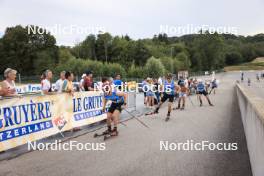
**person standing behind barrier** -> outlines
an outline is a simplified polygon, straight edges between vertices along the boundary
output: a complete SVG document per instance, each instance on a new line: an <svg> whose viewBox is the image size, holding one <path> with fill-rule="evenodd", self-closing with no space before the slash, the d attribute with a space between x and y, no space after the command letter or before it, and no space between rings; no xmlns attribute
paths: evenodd
<svg viewBox="0 0 264 176"><path fill-rule="evenodd" d="M65 73L67 72L63 71L60 73L60 79L57 80L55 84L55 90L59 93L63 92L62 91L62 86L65 79Z"/></svg>
<svg viewBox="0 0 264 176"><path fill-rule="evenodd" d="M79 87L80 91L85 91L84 86L84 81L86 78L86 74L84 73L81 78L83 79L80 80Z"/></svg>
<svg viewBox="0 0 264 176"><path fill-rule="evenodd" d="M115 77L115 78L114 82L113 82L116 87L121 91L123 88L123 83L121 79L121 75L119 74L118 73Z"/></svg>
<svg viewBox="0 0 264 176"><path fill-rule="evenodd" d="M157 79L154 79L154 86L155 94L157 101L158 104L160 101L160 85Z"/></svg>
<svg viewBox="0 0 264 176"><path fill-rule="evenodd" d="M144 105L147 105L147 98L146 94L147 90L147 78L145 78L142 82L142 90L144 94Z"/></svg>
<svg viewBox="0 0 264 176"><path fill-rule="evenodd" d="M41 88L43 86L43 82L46 78L45 73L47 71L43 71L43 72L40 77Z"/></svg>
<svg viewBox="0 0 264 176"><path fill-rule="evenodd" d="M102 80L103 86L102 86L104 94L103 101L103 107L102 111L105 112L106 106L107 101L110 100L111 102L111 104L108 110L107 115L107 130L104 132L103 133L104 135L109 134L111 134L111 136L117 136L118 134L117 127L119 120L120 114L122 110L122 108L123 104L126 108L127 96L127 94L123 92L119 91L115 89L112 89L112 87L107 78L102 78ZM112 130L111 124L112 120L114 124L114 129Z"/></svg>
<svg viewBox="0 0 264 176"><path fill-rule="evenodd" d="M206 90L205 85L202 81L203 80L198 80L197 88L197 92L200 103L200 106L202 106L203 102L202 104L202 100L201 95L204 95L206 98L210 106L214 106L213 105L210 100L208 94Z"/></svg>
<svg viewBox="0 0 264 176"><path fill-rule="evenodd" d="M147 78L147 83L148 91L146 92L147 100L147 104L151 109L153 107L154 103L154 94L152 90L153 89L152 85L153 87L152 80L151 78Z"/></svg>
<svg viewBox="0 0 264 176"><path fill-rule="evenodd" d="M3 92L2 96L17 96L16 88L15 83L15 82L17 71L13 69L9 68L8 68L4 71L4 75L5 79L1 84L2 94Z"/></svg>
<svg viewBox="0 0 264 176"><path fill-rule="evenodd" d="M93 73L91 71L87 71L86 74L86 78L84 79L83 86L85 91L94 91L95 90L93 84Z"/></svg>
<svg viewBox="0 0 264 176"><path fill-rule="evenodd" d="M3 96L10 94L12 92L7 88L3 88L1 84L2 84L1 82L0 87L0 97Z"/></svg>
<svg viewBox="0 0 264 176"><path fill-rule="evenodd" d="M74 89L73 82L72 82L74 79L74 74L68 71L65 73L65 79L62 86L62 92L64 92L68 93L73 96L74 94Z"/></svg>
<svg viewBox="0 0 264 176"><path fill-rule="evenodd" d="M42 80L41 84L42 84L41 90L42 89L43 94L50 94L54 91L52 89L52 85L51 81L53 76L52 71L48 70L46 70L44 74L45 74L45 78L46 79Z"/></svg>

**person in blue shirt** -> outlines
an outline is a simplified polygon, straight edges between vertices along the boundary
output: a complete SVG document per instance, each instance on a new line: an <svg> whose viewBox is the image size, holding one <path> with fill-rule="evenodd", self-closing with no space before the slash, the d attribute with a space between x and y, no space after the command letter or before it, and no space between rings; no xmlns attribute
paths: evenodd
<svg viewBox="0 0 264 176"><path fill-rule="evenodd" d="M166 79L163 84L164 84L163 87L163 97L162 97L160 102L156 108L154 112L154 113L158 113L159 110L162 104L168 100L169 100L168 105L168 109L167 116L165 120L166 121L168 121L170 118L170 114L172 109L172 105L174 100L175 93L176 89L175 91L176 86L171 74L168 74L166 77Z"/></svg>
<svg viewBox="0 0 264 176"><path fill-rule="evenodd" d="M200 106L202 106L203 102L202 104L202 100L201 96L204 95L206 98L210 106L214 106L213 105L210 100L208 94L206 90L205 85L202 81L203 80L198 80L197 88L197 92L200 103Z"/></svg>
<svg viewBox="0 0 264 176"><path fill-rule="evenodd" d="M114 82L113 82L116 87L121 91L122 89L123 83L121 79L121 75L119 74L118 73L115 77Z"/></svg>
<svg viewBox="0 0 264 176"><path fill-rule="evenodd" d="M117 90L111 86L107 78L102 78L102 84L103 84L102 88L104 93L103 98L103 107L102 111L105 112L106 108L106 105L108 101L111 101L111 104L108 110L107 115L107 125L108 129L102 134L109 134L112 136L116 136L118 135L117 126L119 120L120 114L122 110L122 106L126 107L127 94L123 92ZM112 131L111 125L112 121L114 123L114 127Z"/></svg>

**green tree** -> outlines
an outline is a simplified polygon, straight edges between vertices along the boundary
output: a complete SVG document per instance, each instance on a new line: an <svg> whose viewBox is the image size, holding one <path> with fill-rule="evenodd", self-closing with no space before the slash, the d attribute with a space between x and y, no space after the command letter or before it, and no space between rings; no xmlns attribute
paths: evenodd
<svg viewBox="0 0 264 176"><path fill-rule="evenodd" d="M132 64L130 68L128 70L127 76L131 78L143 78L144 76L144 69L142 67L136 66L134 65L136 64Z"/></svg>
<svg viewBox="0 0 264 176"><path fill-rule="evenodd" d="M111 50L112 42L112 38L111 34L106 32L107 33L99 34L97 35L96 48L96 52L99 60L106 62L112 61L111 60Z"/></svg>
<svg viewBox="0 0 264 176"><path fill-rule="evenodd" d="M239 52L236 51L232 52L226 53L225 59L225 63L228 65L233 65L238 64L242 62L242 56Z"/></svg>
<svg viewBox="0 0 264 176"><path fill-rule="evenodd" d="M32 75L32 73L40 73L42 68L51 68L55 66L58 62L58 48L56 45L56 41L54 37L44 29L41 29L45 32L42 34L38 33L34 33L28 29L35 27L33 26L29 26L23 27L19 25L18 26L7 28L3 37L1 40L0 51L1 51L0 56L1 61L3 61L0 67L1 73L7 67L15 68L21 73L25 75ZM35 26L36 31L42 28Z"/></svg>
<svg viewBox="0 0 264 176"><path fill-rule="evenodd" d="M174 71L174 59L170 57L163 57L161 58L160 59L160 60L163 65L165 69L165 72L168 73L173 73Z"/></svg>
<svg viewBox="0 0 264 176"><path fill-rule="evenodd" d="M156 78L164 75L165 71L165 69L163 65L160 60L153 57L152 57L148 59L146 64L144 68L145 70L145 74L150 77Z"/></svg>

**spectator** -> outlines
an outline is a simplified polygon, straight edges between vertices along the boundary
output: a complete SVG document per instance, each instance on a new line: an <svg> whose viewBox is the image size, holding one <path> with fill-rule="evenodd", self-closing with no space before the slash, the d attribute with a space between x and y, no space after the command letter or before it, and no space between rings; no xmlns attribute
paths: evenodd
<svg viewBox="0 0 264 176"><path fill-rule="evenodd" d="M82 76L82 80L81 78L79 85L80 91L84 91L85 90L84 87L84 80L86 79L86 75L85 72Z"/></svg>
<svg viewBox="0 0 264 176"><path fill-rule="evenodd" d="M146 93L147 99L147 104L151 109L153 107L154 103L154 94L152 90L153 82L151 78L147 78L147 82L148 90Z"/></svg>
<svg viewBox="0 0 264 176"><path fill-rule="evenodd" d="M42 86L41 88L43 93L46 94L51 94L52 90L52 86L51 82L52 78L53 74L52 76L52 71L48 70L46 70L44 74L45 78L45 79L41 81Z"/></svg>
<svg viewBox="0 0 264 176"><path fill-rule="evenodd" d="M3 96L7 94L10 94L10 90L7 88L2 88L1 84L0 87L0 96Z"/></svg>
<svg viewBox="0 0 264 176"><path fill-rule="evenodd" d="M157 79L154 79L154 86L155 94L157 102L158 104L160 101L160 85Z"/></svg>
<svg viewBox="0 0 264 176"><path fill-rule="evenodd" d="M62 86L62 92L66 92L73 96L74 92L74 88L72 80L73 82L74 78L74 74L68 71L65 73L65 79Z"/></svg>
<svg viewBox="0 0 264 176"><path fill-rule="evenodd" d="M122 88L123 83L121 79L121 75L119 74L117 74L113 83L114 83L114 84L121 92Z"/></svg>
<svg viewBox="0 0 264 176"><path fill-rule="evenodd" d="M84 79L83 86L85 91L94 91L93 80L93 75L91 71L87 71L86 74L86 78Z"/></svg>
<svg viewBox="0 0 264 176"><path fill-rule="evenodd" d="M142 82L142 90L144 94L144 105L147 105L147 98L146 94L148 86L147 88L147 79L149 78L145 78Z"/></svg>
<svg viewBox="0 0 264 176"><path fill-rule="evenodd" d="M40 78L41 82L41 88L43 86L43 82L46 78L45 73L47 71L43 71L43 72Z"/></svg>
<svg viewBox="0 0 264 176"><path fill-rule="evenodd" d="M55 90L60 93L62 92L62 86L65 79L65 73L67 72L63 71L60 73L60 79L57 80L55 84Z"/></svg>
<svg viewBox="0 0 264 176"><path fill-rule="evenodd" d="M2 82L1 87L2 96L17 96L16 88L15 83L16 75L17 71L13 69L9 68L7 68L4 72L4 74L5 80Z"/></svg>

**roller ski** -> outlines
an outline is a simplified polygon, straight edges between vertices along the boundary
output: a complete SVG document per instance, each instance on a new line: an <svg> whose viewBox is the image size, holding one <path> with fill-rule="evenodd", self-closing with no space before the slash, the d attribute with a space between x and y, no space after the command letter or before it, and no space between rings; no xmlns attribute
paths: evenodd
<svg viewBox="0 0 264 176"><path fill-rule="evenodd" d="M173 110L177 110L181 109L179 103L178 106L173 108Z"/></svg>
<svg viewBox="0 0 264 176"><path fill-rule="evenodd" d="M104 135L104 141L113 137L119 136L118 135L118 131L117 130L113 130L112 132Z"/></svg>
<svg viewBox="0 0 264 176"><path fill-rule="evenodd" d="M180 110L184 110L185 109L185 105L183 103L183 105L180 109Z"/></svg>
<svg viewBox="0 0 264 176"><path fill-rule="evenodd" d="M166 118L165 117L165 122L168 122L170 120L170 116L168 114Z"/></svg>
<svg viewBox="0 0 264 176"><path fill-rule="evenodd" d="M155 111L153 111L145 113L145 116L156 114L160 113L158 111L158 109L155 109Z"/></svg>
<svg viewBox="0 0 264 176"><path fill-rule="evenodd" d="M110 132L107 128L107 130L101 133L96 133L94 134L94 138L95 138L99 137L104 136L111 133L111 130Z"/></svg>
<svg viewBox="0 0 264 176"><path fill-rule="evenodd" d="M145 113L145 116L154 115L152 114L157 114L155 111L153 112L149 112Z"/></svg>

